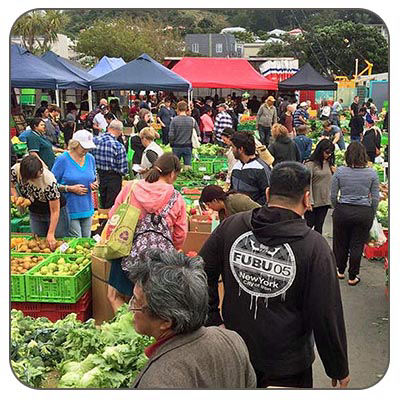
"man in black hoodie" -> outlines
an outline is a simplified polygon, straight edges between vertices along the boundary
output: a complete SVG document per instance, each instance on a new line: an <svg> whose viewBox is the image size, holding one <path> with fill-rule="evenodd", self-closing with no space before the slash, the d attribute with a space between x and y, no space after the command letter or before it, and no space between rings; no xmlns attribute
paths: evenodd
<svg viewBox="0 0 400 400"><path fill-rule="evenodd" d="M309 228L302 217L310 204L309 190L310 172L298 162L282 162L272 170L270 186L266 191L268 205L252 211L239 213L224 220L204 245L199 254L205 262L210 294L210 307L208 325L224 325L240 334L248 347L252 363L257 375L258 387L276 386L312 388L312 364L314 360L314 340L327 375L332 379L332 386L348 387L349 377L346 336L341 299L333 253L325 239L317 232ZM218 280L221 274L225 290L222 306L222 319L219 311Z"/></svg>

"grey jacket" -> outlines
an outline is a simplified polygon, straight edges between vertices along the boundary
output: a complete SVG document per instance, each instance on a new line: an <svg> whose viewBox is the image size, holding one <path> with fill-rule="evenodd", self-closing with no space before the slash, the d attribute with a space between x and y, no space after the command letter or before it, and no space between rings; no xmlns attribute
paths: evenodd
<svg viewBox="0 0 400 400"><path fill-rule="evenodd" d="M199 137L200 135L200 131L197 122L191 116L186 116L178 115L172 119L169 129L169 139L171 147L182 148L188 147L191 148L192 146L192 136L193 128L195 128Z"/></svg>
<svg viewBox="0 0 400 400"><path fill-rule="evenodd" d="M142 389L163 389L167 388L176 389L194 389L198 388L213 389L256 388L256 376L250 361L247 348L242 338L235 332L217 327L203 327L189 334L177 335L159 347L149 360L134 382L132 387Z"/></svg>
<svg viewBox="0 0 400 400"><path fill-rule="evenodd" d="M277 111L275 106L268 108L266 104L264 103L259 109L258 114L257 112L256 120L257 126L260 125L266 127L270 127L274 124L277 123Z"/></svg>

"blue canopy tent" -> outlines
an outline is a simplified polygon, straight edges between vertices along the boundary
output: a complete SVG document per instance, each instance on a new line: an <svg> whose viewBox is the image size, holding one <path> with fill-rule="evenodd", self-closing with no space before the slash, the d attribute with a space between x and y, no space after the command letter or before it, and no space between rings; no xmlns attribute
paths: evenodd
<svg viewBox="0 0 400 400"><path fill-rule="evenodd" d="M116 70L105 75L90 82L92 90L103 90L112 89L119 90L151 90L155 91L159 90L189 92L192 87L191 83L159 63L146 54L142 54L141 56Z"/></svg>
<svg viewBox="0 0 400 400"><path fill-rule="evenodd" d="M82 89L88 89L88 82L85 82L72 73L64 71L49 64L20 46L15 44L11 45L11 87L20 88L56 89L65 89L69 88Z"/></svg>
<svg viewBox="0 0 400 400"><path fill-rule="evenodd" d="M103 56L100 60L97 65L88 71L89 74L93 76L93 79L95 79L105 75L106 74L113 71L126 64L124 60L121 58L110 58L106 56Z"/></svg>
<svg viewBox="0 0 400 400"><path fill-rule="evenodd" d="M95 76L90 74L84 70L75 66L67 60L51 51L47 51L41 58L43 60L54 67L73 74L77 76L77 81L82 81L82 84L85 84L90 81L96 78Z"/></svg>

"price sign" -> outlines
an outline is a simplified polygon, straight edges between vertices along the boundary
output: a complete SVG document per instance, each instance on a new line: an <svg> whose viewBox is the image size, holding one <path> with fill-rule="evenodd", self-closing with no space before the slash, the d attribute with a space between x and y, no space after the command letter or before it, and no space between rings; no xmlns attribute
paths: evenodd
<svg viewBox="0 0 400 400"><path fill-rule="evenodd" d="M61 253L65 253L65 252L69 247L68 243L64 242L63 243L60 247L60 251Z"/></svg>

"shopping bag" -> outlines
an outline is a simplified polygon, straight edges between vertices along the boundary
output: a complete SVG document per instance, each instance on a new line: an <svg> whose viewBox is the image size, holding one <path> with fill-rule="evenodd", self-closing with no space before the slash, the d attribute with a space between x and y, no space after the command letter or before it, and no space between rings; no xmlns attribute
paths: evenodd
<svg viewBox="0 0 400 400"><path fill-rule="evenodd" d="M193 148L195 149L199 148L201 144L198 137L197 132L195 128L195 123L197 122L193 119L192 137L191 139L192 145Z"/></svg>
<svg viewBox="0 0 400 400"><path fill-rule="evenodd" d="M130 204L130 198L137 181L133 181L126 200L121 204L120 204L115 213L107 222L102 232L100 241L96 245L93 250L93 255L99 258L109 260L129 256L131 249L134 235L140 214L140 210Z"/></svg>
<svg viewBox="0 0 400 400"><path fill-rule="evenodd" d="M376 217L375 217L369 233L371 239L376 242L382 245L383 244L387 241L387 239L383 231L382 225L378 222Z"/></svg>

